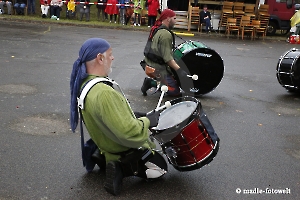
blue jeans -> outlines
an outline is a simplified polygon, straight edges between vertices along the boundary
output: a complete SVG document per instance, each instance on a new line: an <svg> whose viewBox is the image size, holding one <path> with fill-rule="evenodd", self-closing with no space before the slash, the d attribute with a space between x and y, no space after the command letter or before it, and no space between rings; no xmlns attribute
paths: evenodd
<svg viewBox="0 0 300 200"><path fill-rule="evenodd" d="M23 14L24 14L24 9L26 6L26 4L22 3L21 4L17 3L14 5L14 7L16 10L17 14L20 14L18 15Z"/></svg>
<svg viewBox="0 0 300 200"><path fill-rule="evenodd" d="M210 31L211 29L211 23L209 18L205 18L207 19L204 19L204 23L206 24L206 32L208 32L208 27Z"/></svg>
<svg viewBox="0 0 300 200"><path fill-rule="evenodd" d="M35 14L35 0L28 0L28 14Z"/></svg>

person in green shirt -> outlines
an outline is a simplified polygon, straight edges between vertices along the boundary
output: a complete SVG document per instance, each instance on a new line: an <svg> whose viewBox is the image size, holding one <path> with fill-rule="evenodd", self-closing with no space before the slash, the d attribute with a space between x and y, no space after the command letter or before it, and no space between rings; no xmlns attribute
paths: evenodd
<svg viewBox="0 0 300 200"><path fill-rule="evenodd" d="M144 0L134 0L134 26L140 26L141 22L141 13L144 8L145 2Z"/></svg>
<svg viewBox="0 0 300 200"><path fill-rule="evenodd" d="M154 110L148 114L144 114L138 113L143 116L137 117L132 110L128 102L123 94L114 88L116 83L107 77L111 71L111 64L114 59L111 46L106 40L99 38L91 38L84 42L79 52L79 57L74 63L70 81L71 95L71 103L70 107L71 115L70 119L72 131L76 130L79 116L77 109L77 97L79 96L78 102L81 102L80 96L80 92L86 85L90 81L96 78L103 78L104 80L92 86L83 100L83 106L79 106L84 123L92 140L97 146L100 153L96 162L100 167L106 164L106 180L103 187L110 193L114 195L120 194L123 177L134 175L146 179L153 178L157 178L165 174L167 171L166 163L160 164L162 158L160 154L154 151L155 145L149 138L148 129L157 125L159 116L159 112ZM151 163L159 167L155 169L151 168ZM157 173L151 175L151 172L160 172L159 176ZM88 170L93 170L94 166Z"/></svg>
<svg viewBox="0 0 300 200"><path fill-rule="evenodd" d="M176 16L175 12L170 9L165 9L161 14L159 19L155 23L150 32L146 46L144 52L145 58L144 60L146 65L151 67L155 69L155 72L153 73L154 79L146 77L141 88L143 95L146 96L147 94L147 90L153 87L157 87L157 81L159 81L164 85L168 86L167 94L171 96L177 96L181 95L179 86L175 79L171 68L175 71L180 79L184 81L187 80L187 74L176 62L173 57L173 51L175 43L174 33L171 30L174 26L176 22Z"/></svg>

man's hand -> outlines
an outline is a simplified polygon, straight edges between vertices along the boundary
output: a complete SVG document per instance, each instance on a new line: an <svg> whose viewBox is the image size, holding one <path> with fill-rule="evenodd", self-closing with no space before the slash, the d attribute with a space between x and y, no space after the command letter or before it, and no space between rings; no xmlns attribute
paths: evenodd
<svg viewBox="0 0 300 200"><path fill-rule="evenodd" d="M176 72L179 78L179 79L183 80L186 79L188 74L181 68L179 68Z"/></svg>
<svg viewBox="0 0 300 200"><path fill-rule="evenodd" d="M153 111L146 115L146 116L149 120L150 121L150 125L149 128L151 128L157 126L160 114L160 112L158 111L153 110Z"/></svg>

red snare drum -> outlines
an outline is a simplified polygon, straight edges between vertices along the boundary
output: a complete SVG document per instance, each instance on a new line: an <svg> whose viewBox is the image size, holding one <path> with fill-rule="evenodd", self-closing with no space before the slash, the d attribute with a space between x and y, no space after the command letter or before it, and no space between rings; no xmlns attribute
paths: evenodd
<svg viewBox="0 0 300 200"><path fill-rule="evenodd" d="M300 39L299 35L291 35L289 38L289 43L292 44L300 44Z"/></svg>
<svg viewBox="0 0 300 200"><path fill-rule="evenodd" d="M161 145L164 153L167 157L170 164L176 169L180 171L189 171L201 168L203 166L211 162L217 153L219 146L219 139L202 109L201 102L192 97L183 97L171 101L171 107L163 111L160 116L159 122L157 127L153 128L152 135Z"/></svg>

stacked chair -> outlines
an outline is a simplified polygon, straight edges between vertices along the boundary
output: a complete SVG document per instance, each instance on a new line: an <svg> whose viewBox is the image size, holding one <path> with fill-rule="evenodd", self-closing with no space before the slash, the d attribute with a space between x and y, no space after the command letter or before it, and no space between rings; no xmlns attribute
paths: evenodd
<svg viewBox="0 0 300 200"><path fill-rule="evenodd" d="M258 19L260 22L260 29L257 31L261 32L264 31L263 36L262 34L263 38L264 39L265 35L266 37L267 29L270 17L270 14L268 13L269 5L265 5L263 4L261 5L260 6L258 12Z"/></svg>
<svg viewBox="0 0 300 200"><path fill-rule="evenodd" d="M254 28L254 39L257 37L259 37L259 35L262 35L263 39L263 41L266 35L266 29L267 29L266 27L262 27L260 21L258 20L252 20L252 24Z"/></svg>
<svg viewBox="0 0 300 200"><path fill-rule="evenodd" d="M244 3L240 2L235 2L233 6L233 15L235 19L236 17L237 24L239 27L240 22L242 15L243 17L245 13L244 10Z"/></svg>
<svg viewBox="0 0 300 200"><path fill-rule="evenodd" d="M250 19L251 21L255 19L256 18L255 11L255 5L245 5L244 11L246 16L250 16Z"/></svg>
<svg viewBox="0 0 300 200"><path fill-rule="evenodd" d="M200 17L199 15L200 11L199 7L195 7L191 6L189 8L189 17L188 26L188 30L189 32L191 28L191 24L192 26L193 24L197 26L198 33L199 31Z"/></svg>
<svg viewBox="0 0 300 200"><path fill-rule="evenodd" d="M255 38L254 37L254 28L252 24L251 23L250 16L242 16L240 23L240 29L239 29L241 34L242 40L244 39L244 35L247 33L250 33L251 39Z"/></svg>
<svg viewBox="0 0 300 200"><path fill-rule="evenodd" d="M220 32L220 28L223 27L227 27L227 19L229 18L233 18L233 4L234 4L233 2L225 1L224 0L221 14L221 17L219 23L219 34Z"/></svg>

